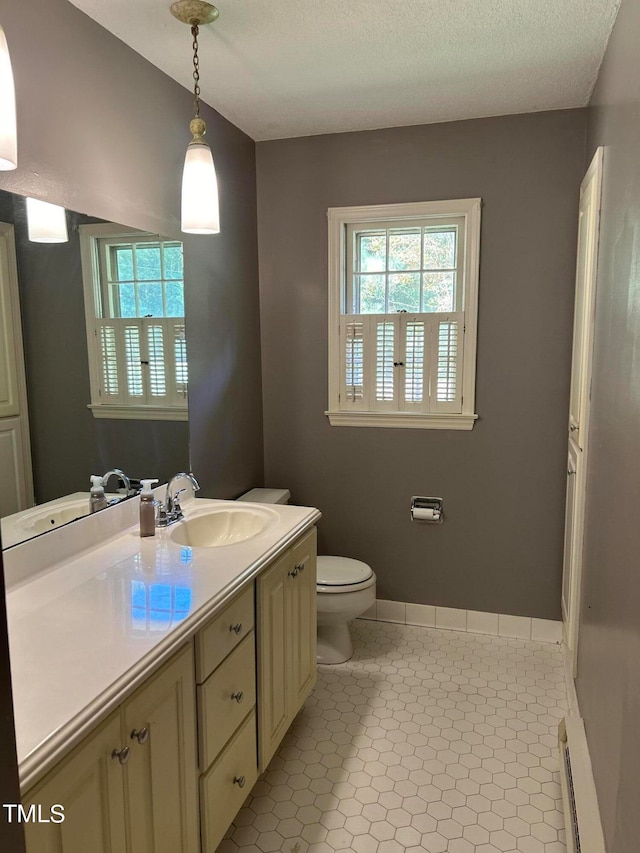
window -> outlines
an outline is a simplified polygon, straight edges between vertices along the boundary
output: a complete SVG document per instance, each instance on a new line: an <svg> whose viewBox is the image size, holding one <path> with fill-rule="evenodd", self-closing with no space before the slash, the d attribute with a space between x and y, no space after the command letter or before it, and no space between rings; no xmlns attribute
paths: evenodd
<svg viewBox="0 0 640 853"><path fill-rule="evenodd" d="M329 209L329 418L331 425L471 429L476 419L474 408L480 215L480 198L450 201Z"/></svg>
<svg viewBox="0 0 640 853"><path fill-rule="evenodd" d="M187 420L187 364L184 313L183 248L181 242L127 229L112 223L80 226L91 389L91 409L96 417Z"/></svg>

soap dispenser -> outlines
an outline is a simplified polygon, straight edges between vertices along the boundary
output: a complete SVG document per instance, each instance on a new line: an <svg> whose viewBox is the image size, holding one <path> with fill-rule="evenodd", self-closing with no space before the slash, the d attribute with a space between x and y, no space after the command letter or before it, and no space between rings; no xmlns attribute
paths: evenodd
<svg viewBox="0 0 640 853"><path fill-rule="evenodd" d="M90 498L89 502L90 512L91 514L108 506L108 502L105 495L104 489L103 476L91 475L91 482Z"/></svg>
<svg viewBox="0 0 640 853"><path fill-rule="evenodd" d="M151 479L141 479L142 489L140 497L140 537L151 537L155 535L156 525L156 504L152 490L152 486L158 482L157 478Z"/></svg>

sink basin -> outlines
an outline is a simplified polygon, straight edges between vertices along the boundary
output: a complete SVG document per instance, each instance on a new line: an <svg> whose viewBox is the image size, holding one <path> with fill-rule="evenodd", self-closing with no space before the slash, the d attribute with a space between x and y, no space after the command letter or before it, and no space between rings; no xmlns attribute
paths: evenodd
<svg viewBox="0 0 640 853"><path fill-rule="evenodd" d="M278 515L271 510L247 508L221 508L185 520L176 524L169 535L172 541L183 546L200 547L218 547L242 542L257 535L278 519Z"/></svg>
<svg viewBox="0 0 640 853"><path fill-rule="evenodd" d="M39 534L55 528L89 514L89 504L87 499L52 506L47 509L27 513L17 522L19 527L32 534Z"/></svg>

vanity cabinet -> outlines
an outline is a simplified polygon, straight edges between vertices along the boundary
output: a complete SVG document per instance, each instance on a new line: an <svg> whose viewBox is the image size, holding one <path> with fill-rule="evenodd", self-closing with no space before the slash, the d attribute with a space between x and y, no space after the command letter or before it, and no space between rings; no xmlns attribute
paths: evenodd
<svg viewBox="0 0 640 853"><path fill-rule="evenodd" d="M255 608L254 585L252 584L206 625L196 636L196 654L197 692L201 827L203 853L214 853L228 828L257 779L256 680Z"/></svg>
<svg viewBox="0 0 640 853"><path fill-rule="evenodd" d="M28 853L174 853L178 850L188 853L199 851L193 649L190 643L155 674L115 712L30 791L24 803L26 809L33 803L47 817L52 804L63 804L65 819L62 823L26 823L25 832Z"/></svg>
<svg viewBox="0 0 640 853"><path fill-rule="evenodd" d="M316 680L316 534L315 527L278 561L259 576L256 583L258 644L258 739L260 772L266 768L295 716L312 690Z"/></svg>
<svg viewBox="0 0 640 853"><path fill-rule="evenodd" d="M305 534L243 589L196 633L194 639L162 667L31 790L23 802L26 810L33 804L45 817L54 803L64 806L65 821L58 823L26 823L27 853L214 853L258 778L259 771L265 768L316 682L316 528Z"/></svg>
<svg viewBox="0 0 640 853"><path fill-rule="evenodd" d="M261 771L265 769L292 721L314 686L316 678L316 528L300 539L278 560L259 575L254 586L238 597L196 637L197 671L206 681L197 687L201 778L200 785L202 853L214 853ZM203 665L206 635L218 638L215 648L223 648L227 656L218 664L219 655L209 654L209 666ZM216 668L209 675L210 666L217 664Z"/></svg>

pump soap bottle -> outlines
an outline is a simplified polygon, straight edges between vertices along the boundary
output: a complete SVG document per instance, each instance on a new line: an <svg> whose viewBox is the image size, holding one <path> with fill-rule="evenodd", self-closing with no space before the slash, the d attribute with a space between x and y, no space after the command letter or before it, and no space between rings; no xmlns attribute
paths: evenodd
<svg viewBox="0 0 640 853"><path fill-rule="evenodd" d="M109 506L105 495L103 481L103 477L94 475L91 475L91 486L89 504L90 514Z"/></svg>
<svg viewBox="0 0 640 853"><path fill-rule="evenodd" d="M152 485L158 483L158 478L151 479L141 479L142 489L140 497L140 537L151 537L155 535L156 525L156 503L153 496Z"/></svg>

